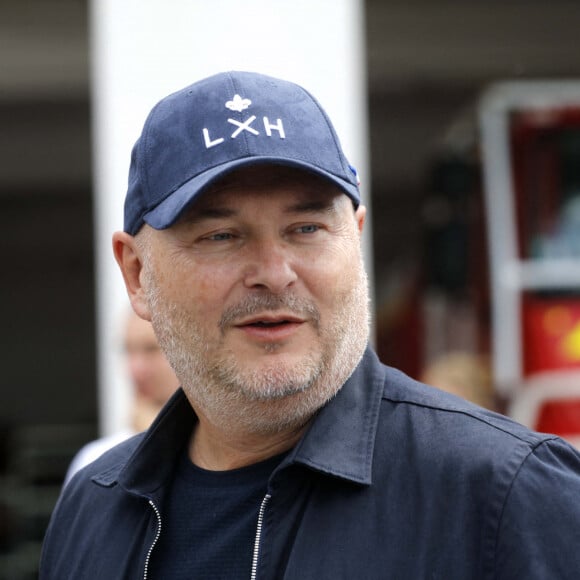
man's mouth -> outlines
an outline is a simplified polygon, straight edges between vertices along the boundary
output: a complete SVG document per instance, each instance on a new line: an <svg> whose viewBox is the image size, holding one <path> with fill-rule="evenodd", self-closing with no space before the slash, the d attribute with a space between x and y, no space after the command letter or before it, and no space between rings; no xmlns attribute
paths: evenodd
<svg viewBox="0 0 580 580"><path fill-rule="evenodd" d="M264 321L260 320L254 322L246 323L245 326L261 327L266 328L270 328L282 326L291 322L287 320L271 321Z"/></svg>
<svg viewBox="0 0 580 580"><path fill-rule="evenodd" d="M272 316L264 315L260 316L255 316L251 318L247 318L239 321L235 326L241 327L245 327L249 326L259 328L274 328L291 324L300 324L304 322L304 320L296 316L284 315L279 316L271 315Z"/></svg>
<svg viewBox="0 0 580 580"><path fill-rule="evenodd" d="M256 315L239 320L234 326L245 333L247 337L260 342L265 341L269 343L288 340L306 321L296 315L280 314L277 315L273 314L266 314Z"/></svg>
<svg viewBox="0 0 580 580"><path fill-rule="evenodd" d="M231 329L237 329L255 333L262 332L264 337L269 332L271 336L275 333L292 332L307 324L317 329L320 323L320 313L314 304L310 301L291 296L276 296L268 294L251 294L237 304L226 309L223 313L219 323L220 331L224 333Z"/></svg>

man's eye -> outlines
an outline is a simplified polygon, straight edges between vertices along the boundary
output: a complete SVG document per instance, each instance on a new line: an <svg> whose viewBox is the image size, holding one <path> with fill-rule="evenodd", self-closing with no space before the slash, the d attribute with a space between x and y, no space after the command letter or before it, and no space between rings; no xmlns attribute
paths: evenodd
<svg viewBox="0 0 580 580"><path fill-rule="evenodd" d="M308 234L317 232L320 229L318 225L312 224L308 224L308 225L301 226L296 230L300 233L303 233Z"/></svg>
<svg viewBox="0 0 580 580"><path fill-rule="evenodd" d="M226 241L232 239L232 234L227 232L220 232L209 235L205 238L211 241Z"/></svg>

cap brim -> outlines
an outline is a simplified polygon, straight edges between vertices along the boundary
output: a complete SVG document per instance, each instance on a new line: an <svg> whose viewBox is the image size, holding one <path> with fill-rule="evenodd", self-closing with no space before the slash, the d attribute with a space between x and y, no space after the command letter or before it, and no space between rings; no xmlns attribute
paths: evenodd
<svg viewBox="0 0 580 580"><path fill-rule="evenodd" d="M303 162L273 157L250 157L242 159L238 159L212 168L186 182L173 192L153 209L144 214L143 219L145 223L158 230L169 228L178 221L188 206L210 186L221 178L239 168L260 165L280 165L299 168L322 177L333 183L348 196L356 207L360 204L360 195L358 187L354 184L321 169Z"/></svg>

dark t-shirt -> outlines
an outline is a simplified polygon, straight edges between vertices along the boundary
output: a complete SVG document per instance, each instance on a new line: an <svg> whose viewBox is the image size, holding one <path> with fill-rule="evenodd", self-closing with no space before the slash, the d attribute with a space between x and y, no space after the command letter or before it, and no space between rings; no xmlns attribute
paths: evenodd
<svg viewBox="0 0 580 580"><path fill-rule="evenodd" d="M284 456L277 456L260 463L231 471L208 471L195 466L184 453L179 462L162 515L162 528L160 538L152 553L150 564L150 579L179 579L246 580L250 578L259 509L266 492L269 476Z"/></svg>

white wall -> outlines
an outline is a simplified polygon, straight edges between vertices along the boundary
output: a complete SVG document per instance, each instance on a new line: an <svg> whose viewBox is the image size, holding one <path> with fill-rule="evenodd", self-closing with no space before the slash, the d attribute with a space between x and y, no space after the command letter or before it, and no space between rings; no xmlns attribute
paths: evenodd
<svg viewBox="0 0 580 580"><path fill-rule="evenodd" d="M121 278L113 259L110 240L113 232L122 228L123 205L131 148L151 107L162 97L199 79L223 70L253 70L288 79L303 85L317 97L333 120L347 155L361 176L364 197L369 206L367 144L366 84L364 45L364 2L360 0L244 0L92 0L90 19L91 32L95 194L100 408L101 433L110 433L125 425L129 400L125 376L115 347L118 343L118 328L127 303ZM370 234L365 239L367 262L370 268Z"/></svg>

